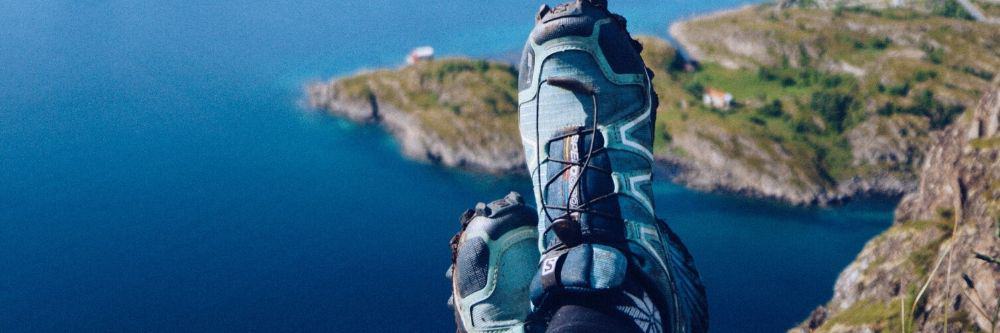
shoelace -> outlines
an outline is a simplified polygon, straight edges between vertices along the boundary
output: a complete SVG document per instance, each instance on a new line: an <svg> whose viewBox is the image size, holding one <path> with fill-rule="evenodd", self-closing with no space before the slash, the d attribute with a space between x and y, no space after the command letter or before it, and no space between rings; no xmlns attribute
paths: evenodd
<svg viewBox="0 0 1000 333"><path fill-rule="evenodd" d="M596 171L610 176L612 172L591 164L593 156L597 154L606 153L606 147L595 148L596 136L601 134L598 130L599 104L597 90L592 86L575 79L559 77L553 77L546 80L547 84L574 92L591 96L593 109L593 120L590 128L580 128L575 131L551 138L546 142L546 146L558 141L574 136L585 137L590 134L590 143L587 151L576 161L562 160L549 156L538 163L538 180L541 181L541 166L546 163L555 163L563 165L562 169L548 179L543 188L541 199L542 207L548 221L551 221L540 236L544 238L551 231L555 231L558 241L554 246L548 247L544 250L543 254L572 247L583 241L578 218L583 214L591 214L610 219L621 219L621 217L605 213L591 208L593 205L603 200L616 197L618 193L614 192L596 197L576 204L572 202L575 194L580 190L581 184L590 171ZM578 168L579 172L566 198L565 205L550 205L546 199L549 187L573 167ZM549 209L561 211L564 213L555 218L550 214ZM539 103L536 103L536 115L537 115Z"/></svg>

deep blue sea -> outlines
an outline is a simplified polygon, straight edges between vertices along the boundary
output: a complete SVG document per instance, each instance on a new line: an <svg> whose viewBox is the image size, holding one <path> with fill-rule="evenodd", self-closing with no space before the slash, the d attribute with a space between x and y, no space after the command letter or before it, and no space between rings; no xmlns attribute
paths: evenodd
<svg viewBox="0 0 1000 333"><path fill-rule="evenodd" d="M362 69L398 65L412 46L433 45L440 53L490 57L518 49L530 28L538 1L297 0L281 1L0 0L0 332L317 331L348 332L449 332L454 326L445 302L450 290L443 274L449 262L448 243L462 210L515 189L530 194L526 179L499 179L452 171L401 159L396 144L378 128L356 126L300 108L301 86L310 80L349 74ZM662 181L656 185L658 210L691 247L708 286L714 332L779 332L797 323L832 294L833 281L868 239L890 224L893 201L863 200L835 209L799 208L731 196L697 193ZM628 16L634 31L664 35L668 21L735 6L743 1L646 1L612 1L612 8Z"/></svg>

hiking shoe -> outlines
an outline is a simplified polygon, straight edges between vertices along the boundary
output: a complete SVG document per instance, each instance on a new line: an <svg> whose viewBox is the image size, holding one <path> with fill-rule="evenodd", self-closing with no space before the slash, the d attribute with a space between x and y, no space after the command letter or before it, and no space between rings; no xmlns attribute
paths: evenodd
<svg viewBox="0 0 1000 333"><path fill-rule="evenodd" d="M537 215L534 209L525 205L521 196L514 191L505 197L489 204L479 203L474 210L465 211L461 219L462 230L451 239L452 263L447 275L452 279L453 292L448 304L454 307L458 332L524 332L526 319L531 311L528 296L528 286L535 272L539 256L537 248Z"/></svg>
<svg viewBox="0 0 1000 333"><path fill-rule="evenodd" d="M655 112L658 102L651 83L652 75L640 57L641 47L627 32L625 18L609 12L605 0L578 0L551 8L543 5L536 16L536 24L525 46L519 70L519 106L520 130L537 203L540 262L531 287L531 302L536 311L544 312L547 303L564 295L584 296L625 290L629 283L638 283L651 297L659 312L662 330L672 332L704 332L707 328L707 309L703 287L686 250L665 224L655 218L652 195L651 174L654 158L652 151Z"/></svg>

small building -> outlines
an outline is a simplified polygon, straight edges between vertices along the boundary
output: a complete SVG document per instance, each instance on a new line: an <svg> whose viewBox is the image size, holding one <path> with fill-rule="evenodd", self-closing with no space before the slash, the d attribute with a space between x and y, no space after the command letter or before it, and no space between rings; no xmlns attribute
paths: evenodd
<svg viewBox="0 0 1000 333"><path fill-rule="evenodd" d="M406 59L406 64L411 65L420 62L433 60L434 54L434 49L429 46L424 46L413 49L409 54Z"/></svg>
<svg viewBox="0 0 1000 333"><path fill-rule="evenodd" d="M719 109L727 109L730 107L733 97L730 93L720 90L709 87L705 91L703 97L703 103L707 106Z"/></svg>

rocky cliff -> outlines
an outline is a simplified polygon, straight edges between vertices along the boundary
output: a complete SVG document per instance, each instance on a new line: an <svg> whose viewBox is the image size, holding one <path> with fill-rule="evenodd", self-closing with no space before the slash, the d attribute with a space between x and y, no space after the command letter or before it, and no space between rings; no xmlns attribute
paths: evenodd
<svg viewBox="0 0 1000 333"><path fill-rule="evenodd" d="M995 89L981 99L977 108L968 112L942 132L934 133L921 168L918 189L904 198L897 209L894 226L868 243L855 261L842 272L836 283L834 297L828 304L817 309L795 332L899 332L905 328L905 332L994 332L1000 324L997 315L1000 310L1000 262L989 262L1000 255L1000 93Z"/></svg>

